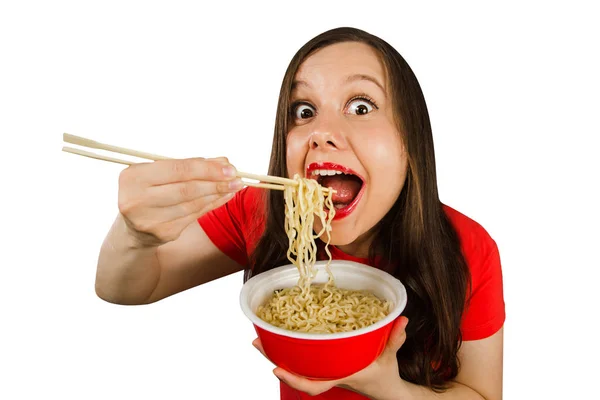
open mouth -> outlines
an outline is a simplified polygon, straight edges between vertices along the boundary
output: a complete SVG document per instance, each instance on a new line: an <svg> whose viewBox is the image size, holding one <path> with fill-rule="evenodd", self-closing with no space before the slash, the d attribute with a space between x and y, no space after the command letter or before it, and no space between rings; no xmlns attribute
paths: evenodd
<svg viewBox="0 0 600 400"><path fill-rule="evenodd" d="M360 176L350 169L338 164L326 162L320 163L313 163L308 166L306 176L316 180L321 185L325 187L331 188L336 191L332 198L333 204L336 211L335 219L339 219L348 215L354 210L362 195L365 186L364 181Z"/></svg>

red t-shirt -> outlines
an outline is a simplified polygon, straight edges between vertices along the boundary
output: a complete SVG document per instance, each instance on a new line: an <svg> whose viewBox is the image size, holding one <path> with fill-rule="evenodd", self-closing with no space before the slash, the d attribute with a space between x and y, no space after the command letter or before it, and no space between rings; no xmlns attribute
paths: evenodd
<svg viewBox="0 0 600 400"><path fill-rule="evenodd" d="M461 326L462 340L467 341L482 339L491 336L501 328L505 319L505 309L501 266L497 245L481 225L450 207L444 205L444 209L460 238L463 253L471 274L471 293L468 306L464 313ZM226 204L204 215L198 220L201 226L213 243L225 254L243 266L248 266L250 256L262 234L264 227L264 217L261 212L262 197L267 193L263 189L245 188L239 192ZM321 395L312 397L294 390L282 383L281 388L281 400L313 399L348 400L367 399L365 397L343 389L335 388ZM332 259L348 260L369 264L368 259L359 258L346 254L334 246L330 246Z"/></svg>

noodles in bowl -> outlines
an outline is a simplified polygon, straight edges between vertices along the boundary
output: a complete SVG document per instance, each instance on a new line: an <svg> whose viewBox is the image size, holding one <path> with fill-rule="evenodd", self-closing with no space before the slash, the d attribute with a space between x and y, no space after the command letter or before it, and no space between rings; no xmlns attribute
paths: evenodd
<svg viewBox="0 0 600 400"><path fill-rule="evenodd" d="M315 284L311 285L308 293L303 293L299 285L290 289L276 290L272 298L264 305L260 306L257 312L260 318L272 325L295 331L318 333L331 333L352 331L369 326L383 318L388 314L391 308L391 302L381 300L368 291L340 289L327 283L319 285Z"/></svg>
<svg viewBox="0 0 600 400"><path fill-rule="evenodd" d="M315 180L302 178L297 175L293 178L298 182L298 186L287 186L284 193L286 209L285 228L289 241L288 258L297 268L300 276L297 285L291 288L276 290L268 302L258 308L257 315L266 322L288 330L319 333L331 333L351 331L366 327L385 317L390 312L392 305L389 301L380 299L367 290L350 290L336 287L333 275L327 262L326 269L329 279L323 284L311 284L317 273L315 266L317 251L315 240L326 234L328 238L324 248L331 262L331 254L328 248L331 229L331 222L335 214L331 191L325 196L323 188ZM320 218L322 226L321 232L314 234L313 229L315 215Z"/></svg>
<svg viewBox="0 0 600 400"><path fill-rule="evenodd" d="M385 272L367 265L345 260L317 261L314 266L318 273L313 282L322 286L327 283L327 265L335 277L336 284L348 290L366 290L379 298L388 300L393 306L385 317L370 325L359 329L326 334L322 333L297 331L285 329L266 322L257 315L258 308L270 300L275 290L292 287L298 283L298 268L292 264L281 266L257 275L248 280L241 289L240 304L243 312L253 324L266 355L274 364L298 375L315 379L338 379L352 374L366 367L380 355L386 344L394 322L403 311L407 300L405 288L399 280Z"/></svg>

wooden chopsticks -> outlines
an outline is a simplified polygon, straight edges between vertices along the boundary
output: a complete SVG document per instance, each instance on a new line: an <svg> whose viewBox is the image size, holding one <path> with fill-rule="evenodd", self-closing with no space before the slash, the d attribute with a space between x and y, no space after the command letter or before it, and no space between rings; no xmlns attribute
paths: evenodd
<svg viewBox="0 0 600 400"><path fill-rule="evenodd" d="M101 150L153 161L172 159L167 157L111 145L102 143L82 137L64 133L63 138L64 142L84 147ZM294 186L298 184L295 180L285 178L266 175L259 175L237 171L237 177L242 178L243 185L268 189L279 190L283 191L285 185L292 185ZM63 146L62 150L66 152L100 160L127 165L137 164L136 162L103 155L67 146ZM259 182L252 182L243 179L251 179ZM330 190L326 187L325 192Z"/></svg>
<svg viewBox="0 0 600 400"><path fill-rule="evenodd" d="M167 157L138 151L125 148L102 143L82 137L64 133L63 136L63 141L84 147L95 149L103 150L116 153L154 161L159 160L165 160L170 159ZM96 155L92 153L69 147L63 147L63 151L107 161L115 162L127 165L131 165L135 163L126 160L122 160L110 157L106 157L101 155Z"/></svg>

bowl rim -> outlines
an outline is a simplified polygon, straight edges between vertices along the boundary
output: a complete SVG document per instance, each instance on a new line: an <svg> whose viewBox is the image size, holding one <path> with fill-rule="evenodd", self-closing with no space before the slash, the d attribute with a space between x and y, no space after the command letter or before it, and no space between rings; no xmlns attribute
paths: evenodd
<svg viewBox="0 0 600 400"><path fill-rule="evenodd" d="M250 308L249 302L244 301L249 291L255 286L257 281L267 280L274 275L290 269L298 269L294 264L287 264L262 273L251 278L244 284L241 290L239 299L242 310L248 319L255 325L262 329L281 336L297 339L312 340L332 340L360 336L377 330L389 324L399 317L406 306L407 302L407 295L406 290L402 282L392 275L380 269L364 264L347 260L331 260L332 265L342 265L367 269L368 273L379 276L391 285L399 294L400 301L394 306L388 315L370 326L353 331L333 333L328 334L293 331L274 326L258 317ZM317 261L314 266L318 267L324 266L330 261Z"/></svg>

